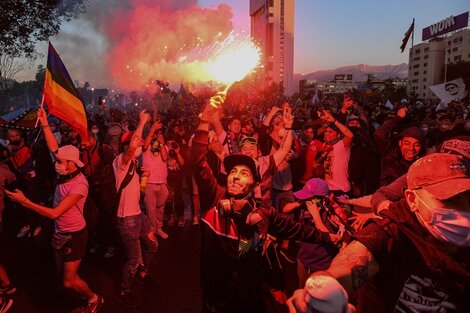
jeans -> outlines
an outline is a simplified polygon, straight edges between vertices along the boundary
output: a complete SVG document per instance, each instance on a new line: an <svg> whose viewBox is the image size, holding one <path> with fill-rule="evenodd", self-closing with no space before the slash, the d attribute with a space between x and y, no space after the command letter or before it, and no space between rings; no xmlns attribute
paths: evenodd
<svg viewBox="0 0 470 313"><path fill-rule="evenodd" d="M147 272L157 250L158 244L157 240L154 241L150 240L148 236L151 231L151 227L147 216L142 213L134 216L130 216L123 218L118 218L118 227L127 259L123 270L121 286L121 292L128 292L130 290L134 276L139 268L140 266L142 271Z"/></svg>
<svg viewBox="0 0 470 313"><path fill-rule="evenodd" d="M154 231L155 231L163 226L163 217L165 205L168 198L169 192L166 184L158 184L148 183L146 188L145 195L145 205L147 214Z"/></svg>

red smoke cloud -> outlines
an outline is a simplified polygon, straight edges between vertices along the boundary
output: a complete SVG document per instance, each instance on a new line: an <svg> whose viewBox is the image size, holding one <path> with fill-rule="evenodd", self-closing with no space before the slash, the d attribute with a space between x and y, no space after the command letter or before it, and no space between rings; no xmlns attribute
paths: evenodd
<svg viewBox="0 0 470 313"><path fill-rule="evenodd" d="M155 79L166 80L172 83L187 82L196 82L204 79L198 76L198 62L190 59L189 55L193 55L195 51L211 44L216 40L223 38L232 30L232 15L231 8L227 5L222 4L215 9L200 8L192 1L177 1L167 0L163 1L137 0L132 2L130 8L116 10L109 15L112 19L105 28L106 35L111 42L111 46L106 56L107 65L110 73L119 87L126 90L139 89Z"/></svg>

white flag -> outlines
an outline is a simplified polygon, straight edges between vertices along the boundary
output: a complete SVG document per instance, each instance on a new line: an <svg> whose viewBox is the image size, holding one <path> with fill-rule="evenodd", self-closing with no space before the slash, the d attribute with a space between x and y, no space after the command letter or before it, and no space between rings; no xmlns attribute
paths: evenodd
<svg viewBox="0 0 470 313"><path fill-rule="evenodd" d="M466 97L467 93L465 84L462 78L459 78L454 80L444 83L437 85L431 86L429 87L437 97L438 97L445 103L449 103L453 101L458 101Z"/></svg>

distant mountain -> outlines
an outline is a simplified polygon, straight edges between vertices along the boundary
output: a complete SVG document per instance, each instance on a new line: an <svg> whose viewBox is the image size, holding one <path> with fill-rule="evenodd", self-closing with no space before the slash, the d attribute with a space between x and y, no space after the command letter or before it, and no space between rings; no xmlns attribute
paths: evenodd
<svg viewBox="0 0 470 313"><path fill-rule="evenodd" d="M406 78L408 75L408 65L405 63L397 65L386 65L378 66L362 64L340 67L335 69L318 71L307 74L294 74L294 90L298 91L299 81L303 79L316 80L319 82L328 82L333 80L335 74L352 74L352 80L358 82L367 81L367 74L373 74L378 79L382 80L390 78Z"/></svg>

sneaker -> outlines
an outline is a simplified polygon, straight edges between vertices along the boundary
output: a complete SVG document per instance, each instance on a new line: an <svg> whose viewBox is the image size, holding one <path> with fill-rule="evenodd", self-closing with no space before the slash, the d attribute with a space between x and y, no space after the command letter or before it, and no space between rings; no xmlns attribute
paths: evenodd
<svg viewBox="0 0 470 313"><path fill-rule="evenodd" d="M199 218L198 217L194 217L193 219L193 223L191 224L195 225L199 225Z"/></svg>
<svg viewBox="0 0 470 313"><path fill-rule="evenodd" d="M130 292L121 293L117 296L117 302L127 307L128 308L135 308L139 306L141 304L139 299L132 293Z"/></svg>
<svg viewBox="0 0 470 313"><path fill-rule="evenodd" d="M104 304L104 299L99 294L98 297L97 301L90 303L88 303L86 307L87 307L86 313L95 313L99 311L102 307Z"/></svg>
<svg viewBox="0 0 470 313"><path fill-rule="evenodd" d="M8 285L0 285L0 295L7 294L5 295L10 295L16 292L16 288L10 284Z"/></svg>
<svg viewBox="0 0 470 313"><path fill-rule="evenodd" d="M33 232L33 236L35 237L39 235L39 234L42 230L42 227L41 226L37 226L34 230Z"/></svg>
<svg viewBox="0 0 470 313"><path fill-rule="evenodd" d="M106 249L105 253L104 254L104 258L109 258L113 257L116 253L116 248L112 246L108 246Z"/></svg>
<svg viewBox="0 0 470 313"><path fill-rule="evenodd" d="M156 235L163 239L167 239L169 237L167 233L166 233L160 228L159 227L156 231Z"/></svg>
<svg viewBox="0 0 470 313"><path fill-rule="evenodd" d="M30 231L30 225L26 225L22 227L19 231L17 235L17 238L21 238L27 235Z"/></svg>
<svg viewBox="0 0 470 313"><path fill-rule="evenodd" d="M72 311L71 313L95 313L99 311L102 307L104 304L104 299L99 295L97 295L98 297L97 301L90 303L88 303L84 305L73 310Z"/></svg>
<svg viewBox="0 0 470 313"><path fill-rule="evenodd" d="M185 222L184 217L181 216L179 219L178 224L179 227L183 227L185 226Z"/></svg>
<svg viewBox="0 0 470 313"><path fill-rule="evenodd" d="M11 307L13 303L13 299L1 299L3 300L1 304L0 305L0 313L6 313Z"/></svg>
<svg viewBox="0 0 470 313"><path fill-rule="evenodd" d="M93 255L97 253L98 253L100 246L97 244L96 244L91 248L90 248L88 252Z"/></svg>

